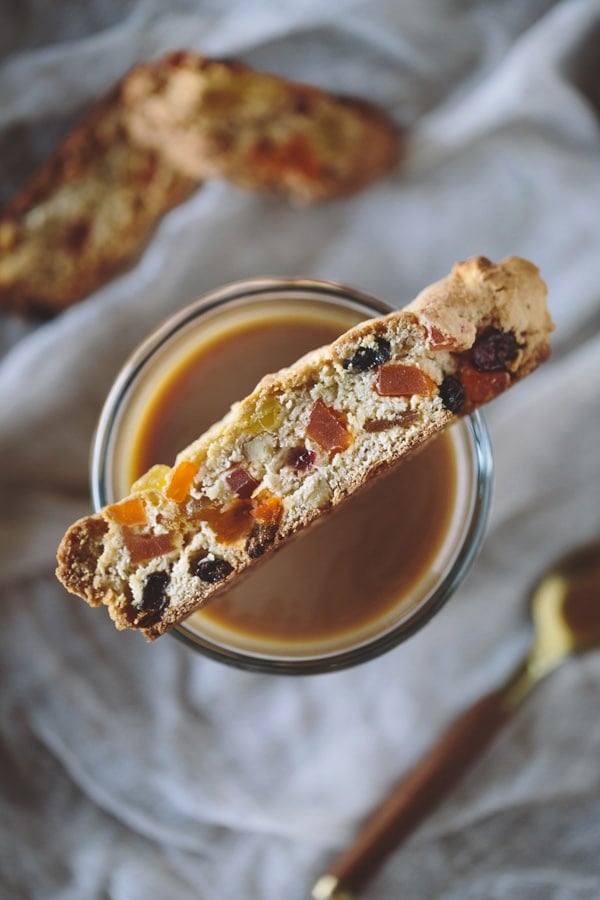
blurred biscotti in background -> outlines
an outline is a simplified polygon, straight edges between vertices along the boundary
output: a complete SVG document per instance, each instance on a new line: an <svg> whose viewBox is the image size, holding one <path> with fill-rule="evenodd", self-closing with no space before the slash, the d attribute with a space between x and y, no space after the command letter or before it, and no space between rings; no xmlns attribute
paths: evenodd
<svg viewBox="0 0 600 900"><path fill-rule="evenodd" d="M189 177L204 179L221 176L247 189L283 194L294 203L308 204L355 192L391 169L399 157L398 129L378 107L357 98L335 96L308 84L293 83L236 62L207 59L193 53L175 53L156 64L138 65L123 85L128 132L138 145L154 149Z"/></svg>
<svg viewBox="0 0 600 900"><path fill-rule="evenodd" d="M209 59L184 50L155 62L138 64L93 107L0 215L0 308L35 317L50 318L86 296L137 256L165 212L183 201L208 178L225 178L245 188L282 195L295 204L309 204L353 193L392 169L399 159L401 143L398 127L379 109L366 101L333 95L314 87L256 71L241 63Z"/></svg>
<svg viewBox="0 0 600 900"><path fill-rule="evenodd" d="M34 317L45 318L52 317L93 291L141 250L157 222L168 210L188 197L199 183L181 174L158 154L134 145L124 128L122 83L99 101L13 200L0 218L0 307Z"/></svg>

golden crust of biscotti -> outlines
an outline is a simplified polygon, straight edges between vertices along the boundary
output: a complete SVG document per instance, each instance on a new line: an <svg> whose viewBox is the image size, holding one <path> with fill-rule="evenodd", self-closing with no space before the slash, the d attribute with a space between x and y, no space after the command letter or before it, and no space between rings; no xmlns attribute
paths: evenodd
<svg viewBox="0 0 600 900"><path fill-rule="evenodd" d="M124 127L122 89L125 78L86 115L0 216L0 307L26 315L48 318L89 294L139 253L162 216L197 188L198 181L185 176L153 151L135 146Z"/></svg>
<svg viewBox="0 0 600 900"><path fill-rule="evenodd" d="M398 161L401 143L398 128L379 108L361 99L333 95L313 86L293 82L251 68L239 62L209 59L191 52L179 52L154 65L139 66L125 84L128 129L138 145L152 148L189 176L203 179L223 177L245 188L284 195L297 204L308 204L352 193L391 170Z"/></svg>
<svg viewBox="0 0 600 900"><path fill-rule="evenodd" d="M538 357L541 362L549 352L548 336L553 327L546 303L547 288L534 264L520 257L509 257L498 266L481 255L456 264L449 276L425 289L408 307L427 328L431 346L458 351L466 350L474 343L477 328L492 324L504 331L514 331L518 342L527 339L527 358ZM523 353L508 365L513 371L520 367L523 375L528 371ZM474 309L478 314L478 321L473 317Z"/></svg>
<svg viewBox="0 0 600 900"><path fill-rule="evenodd" d="M179 454L173 468L159 467L137 482L128 501L142 506L144 519L136 530L115 522L114 506L75 524L66 535L58 552L58 576L68 589L95 605L105 603L118 628L137 627L151 639L168 630L278 547L320 519L371 480L391 468L460 415L479 407L535 368L550 352L549 336L553 327L546 305L546 288L535 266L515 257L496 265L481 257L456 265L448 277L428 288L404 310L359 324L330 345L311 352L288 368L263 378L251 394L233 406L227 416ZM186 466L192 471L189 482L180 497L173 494L173 485ZM154 556L144 556L147 540L163 542ZM87 532L95 536L91 546L85 539Z"/></svg>

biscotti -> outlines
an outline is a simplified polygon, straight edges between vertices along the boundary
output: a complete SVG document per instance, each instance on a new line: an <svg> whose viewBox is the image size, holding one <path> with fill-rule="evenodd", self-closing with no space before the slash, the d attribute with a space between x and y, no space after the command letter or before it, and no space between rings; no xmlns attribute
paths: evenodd
<svg viewBox="0 0 600 900"><path fill-rule="evenodd" d="M308 204L350 194L390 171L398 161L402 145L398 126L380 108L359 98L334 95L311 85L292 82L264 72L256 71L240 62L209 59L192 52L178 52L155 64L139 65L124 84L127 129L138 146L153 149L183 173L195 179L224 178L247 189L283 195L296 204Z"/></svg>
<svg viewBox="0 0 600 900"><path fill-rule="evenodd" d="M311 352L289 368L264 378L250 395L233 406L227 416L179 454L173 467L156 466L138 481L126 499L72 525L59 547L57 575L67 588L93 605L105 603L118 628L137 628L153 639L169 629L286 541L309 526L460 416L488 401L537 367L549 355L552 324L546 305L546 289L534 264L512 257L497 265L478 257L456 265L448 277L426 289L406 309L359 324L330 345Z"/></svg>
<svg viewBox="0 0 600 900"><path fill-rule="evenodd" d="M138 255L161 218L209 178L225 177L248 189L273 192L300 203L318 202L355 191L391 169L399 158L400 138L394 122L375 106L358 99L336 97L321 90L253 70L240 63L211 60L190 52L179 52L152 63L139 63L91 110L0 216L0 308L35 317L49 318L91 293Z"/></svg>
<svg viewBox="0 0 600 900"><path fill-rule="evenodd" d="M50 318L89 294L139 253L163 215L188 197L198 186L198 180L189 178L152 150L136 147L124 127L122 89L121 84L98 102L0 216L0 307L29 317Z"/></svg>

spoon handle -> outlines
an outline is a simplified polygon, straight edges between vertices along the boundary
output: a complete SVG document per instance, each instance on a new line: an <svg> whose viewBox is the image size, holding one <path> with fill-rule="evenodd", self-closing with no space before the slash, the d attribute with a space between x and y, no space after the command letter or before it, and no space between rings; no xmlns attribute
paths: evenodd
<svg viewBox="0 0 600 900"><path fill-rule="evenodd" d="M403 842L425 817L431 813L458 782L512 714L502 690L487 694L459 716L438 742L412 770L396 784L389 795L368 820L350 847L341 853L314 885L312 895L317 900L339 899L350 900L352 893L359 890L374 873L386 857Z"/></svg>

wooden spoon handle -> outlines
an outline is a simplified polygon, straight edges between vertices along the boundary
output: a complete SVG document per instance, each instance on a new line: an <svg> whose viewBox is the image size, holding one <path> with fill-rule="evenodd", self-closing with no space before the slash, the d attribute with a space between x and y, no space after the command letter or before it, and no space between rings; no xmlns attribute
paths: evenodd
<svg viewBox="0 0 600 900"><path fill-rule="evenodd" d="M368 820L351 846L336 859L319 882L332 885L329 893L313 893L315 897L348 897L350 892L359 890L374 873L389 853L400 845L427 815L431 813L462 777L510 716L502 692L494 692L485 696L459 716L434 748L393 788L391 793Z"/></svg>

